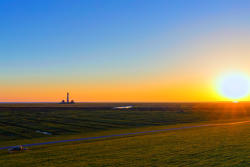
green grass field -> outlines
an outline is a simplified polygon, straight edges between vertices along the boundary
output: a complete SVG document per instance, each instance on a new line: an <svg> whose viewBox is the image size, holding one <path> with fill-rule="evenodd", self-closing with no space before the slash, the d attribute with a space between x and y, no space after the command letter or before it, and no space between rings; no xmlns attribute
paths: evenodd
<svg viewBox="0 0 250 167"><path fill-rule="evenodd" d="M86 141L65 143L32 147L31 150L19 153L8 154L6 150L0 150L0 167L19 166L130 166L236 166L243 167L249 165L250 153L250 129L249 122L245 124L230 125L211 127L203 127L140 135L135 135ZM113 110L112 107L125 104L79 104L75 106L59 106L55 104L33 104L29 106L28 104L0 104L0 146L7 146L67 139L133 132L137 132L158 129L204 124L215 122L228 122L245 120L249 120L250 112L250 104L244 104L164 104L160 103L154 104L138 103L134 104L135 108L128 110ZM51 132L53 135L45 135L34 132L37 130Z"/></svg>
<svg viewBox="0 0 250 167"><path fill-rule="evenodd" d="M219 166L246 167L249 165L250 145L249 141L250 135L250 128L249 124L240 125L213 127L206 127L151 134L100 140L79 142L68 143L35 147L25 152L12 154L8 154L2 150L0 153L0 163L2 167L13 166L87 166Z"/></svg>

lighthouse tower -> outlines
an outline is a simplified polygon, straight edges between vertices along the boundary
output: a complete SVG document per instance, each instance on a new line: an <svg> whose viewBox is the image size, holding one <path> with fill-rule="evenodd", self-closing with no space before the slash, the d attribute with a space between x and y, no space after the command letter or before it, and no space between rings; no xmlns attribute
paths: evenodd
<svg viewBox="0 0 250 167"><path fill-rule="evenodd" d="M69 101L69 93L67 91L67 104L71 103Z"/></svg>
<svg viewBox="0 0 250 167"><path fill-rule="evenodd" d="M71 100L70 102L69 92L67 92L67 96L66 100L67 101L63 100L58 104L75 104L74 100Z"/></svg>

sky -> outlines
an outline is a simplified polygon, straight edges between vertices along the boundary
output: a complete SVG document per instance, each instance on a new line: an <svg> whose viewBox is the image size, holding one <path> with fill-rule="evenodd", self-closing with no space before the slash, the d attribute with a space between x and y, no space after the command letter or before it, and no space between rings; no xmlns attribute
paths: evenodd
<svg viewBox="0 0 250 167"><path fill-rule="evenodd" d="M70 92L75 101L88 102L167 102L222 101L227 99L220 95L216 89L217 79L231 71L239 71L245 74L250 75L250 20L250 1L245 0L130 0L10 0L0 0L0 102L56 102L65 98L66 92ZM248 95L244 100L249 100Z"/></svg>

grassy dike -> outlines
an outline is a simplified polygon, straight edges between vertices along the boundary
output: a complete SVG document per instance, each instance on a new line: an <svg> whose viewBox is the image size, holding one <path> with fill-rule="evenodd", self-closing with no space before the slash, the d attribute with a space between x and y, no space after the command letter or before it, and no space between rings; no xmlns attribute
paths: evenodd
<svg viewBox="0 0 250 167"><path fill-rule="evenodd" d="M236 166L243 167L249 165L250 145L249 141L250 137L250 128L249 123L245 124L241 124L211 127L204 127L174 131L122 137L80 142L64 143L59 144L34 147L30 150L22 153L8 154L4 151L0 151L0 163L2 167L19 166L92 166L193 166ZM135 129L134 131L154 129L154 127ZM98 135L102 135L106 132L102 132ZM169 127L177 127L175 126L166 126Z"/></svg>

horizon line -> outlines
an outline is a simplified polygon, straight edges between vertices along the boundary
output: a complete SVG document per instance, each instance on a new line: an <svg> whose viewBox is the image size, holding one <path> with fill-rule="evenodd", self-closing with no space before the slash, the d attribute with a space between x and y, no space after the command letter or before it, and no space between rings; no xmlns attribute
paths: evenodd
<svg viewBox="0 0 250 167"><path fill-rule="evenodd" d="M85 101L85 102L83 101L75 102L76 104L79 103L221 103L234 102L234 100L230 100L226 101ZM9 103L38 103L36 104L41 103L61 103L59 102L55 102L37 101L30 102L28 101L14 101L12 102L0 102L0 104ZM240 103L244 102L242 103L250 102L250 101L237 101Z"/></svg>

